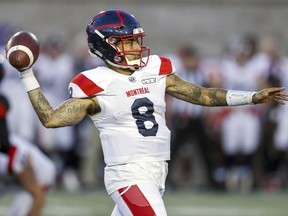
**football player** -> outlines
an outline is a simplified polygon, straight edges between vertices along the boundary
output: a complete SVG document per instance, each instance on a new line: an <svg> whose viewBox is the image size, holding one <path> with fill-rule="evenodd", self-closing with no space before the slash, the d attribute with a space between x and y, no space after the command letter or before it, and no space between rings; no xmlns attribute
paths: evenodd
<svg viewBox="0 0 288 216"><path fill-rule="evenodd" d="M10 135L8 130L6 118L9 107L9 103L5 96L0 95L0 179L9 178L13 183L9 184L15 192L14 198L7 214L9 216L40 216L45 202L45 194L52 185L53 185L55 177L55 168L53 162L49 159L32 144L14 135ZM0 82L4 75L3 65L0 63Z"/></svg>
<svg viewBox="0 0 288 216"><path fill-rule="evenodd" d="M86 29L88 42L89 52L105 61L106 65L82 72L75 76L69 85L70 98L56 108L52 107L40 90L40 86L33 73L33 68L20 72L20 76L25 86L32 104L40 120L45 127L50 128L62 127L79 123L87 114L100 131L101 142L106 165L105 170L105 185L108 193L116 204L111 216L129 215L146 216L158 215L163 216L167 215L162 196L165 189L165 181L168 170L167 162L170 158L170 132L166 125L165 114L166 105L164 96L167 94L190 103L205 106L233 106L255 104L273 101L283 104L288 100L288 94L283 92L284 88L269 88L256 92L231 90L227 91L219 88L205 88L196 84L187 82L176 75L172 61L164 56L150 55L150 49L142 44L145 33L138 21L133 15L123 10L113 9L100 12L89 22Z"/></svg>

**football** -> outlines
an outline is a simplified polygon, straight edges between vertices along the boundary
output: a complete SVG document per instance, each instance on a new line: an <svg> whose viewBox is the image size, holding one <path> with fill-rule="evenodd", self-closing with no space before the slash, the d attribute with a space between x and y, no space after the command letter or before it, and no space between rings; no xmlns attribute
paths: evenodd
<svg viewBox="0 0 288 216"><path fill-rule="evenodd" d="M15 33L8 41L5 48L6 59L8 60L10 64L18 70L21 71L25 70L31 67L36 61L39 55L40 48L39 43L37 38L33 33L25 31L22 31Z"/></svg>

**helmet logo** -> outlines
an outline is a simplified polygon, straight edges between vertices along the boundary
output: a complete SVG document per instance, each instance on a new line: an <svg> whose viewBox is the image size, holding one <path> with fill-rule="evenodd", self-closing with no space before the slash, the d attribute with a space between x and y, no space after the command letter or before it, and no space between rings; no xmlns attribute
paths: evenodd
<svg viewBox="0 0 288 216"><path fill-rule="evenodd" d="M137 29L133 29L133 34L137 34L144 33L143 29L141 28L135 28Z"/></svg>

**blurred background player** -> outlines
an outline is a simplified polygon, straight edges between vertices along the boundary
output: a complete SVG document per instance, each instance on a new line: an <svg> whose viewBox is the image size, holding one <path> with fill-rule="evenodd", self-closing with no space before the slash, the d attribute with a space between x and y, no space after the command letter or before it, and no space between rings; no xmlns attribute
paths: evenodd
<svg viewBox="0 0 288 216"><path fill-rule="evenodd" d="M205 118L205 107L192 105L169 96L168 100L170 116L169 123L171 126L172 135L171 146L171 159L169 163L171 171L168 175L167 183L172 189L181 186L192 186L199 188L203 188L210 185L211 161L209 153L213 152L209 149L208 149L211 143L206 132L204 120ZM188 44L183 44L178 47L176 55L171 55L170 57L173 62L176 69L176 73L182 78L187 81L193 83L203 86L207 86L208 83L204 71L204 63L200 51L195 46Z"/></svg>
<svg viewBox="0 0 288 216"><path fill-rule="evenodd" d="M74 60L71 55L66 52L66 41L64 36L59 34L51 33L43 39L43 43L39 57L36 64L34 66L37 73L37 77L43 84L43 91L53 106L57 106L59 103L67 98L67 85L74 75ZM69 127L53 129L48 129L42 126L42 124L36 118L35 125L36 125L35 130L36 134L35 141L41 150L53 160L57 169L57 182L59 186L63 186L68 191L73 192L78 191L80 186L78 169L80 160L77 149L81 149L75 141L74 127Z"/></svg>
<svg viewBox="0 0 288 216"><path fill-rule="evenodd" d="M8 130L6 116L9 109L9 105L8 101L4 96L0 95L0 180L9 179L9 187L14 193L14 198L7 214L9 216L40 216L45 203L45 194L54 183L55 173L54 164L41 152L34 145L19 137L14 135L10 135ZM4 75L4 71L2 63L0 63L0 82ZM7 192L8 185L4 190Z"/></svg>
<svg viewBox="0 0 288 216"><path fill-rule="evenodd" d="M10 107L6 117L8 122L9 122L8 126L8 130L12 133L14 133L29 141L34 143L35 137L35 119L37 118L29 101L29 100L25 94L23 94L23 90L24 86L19 80L18 75L15 76L15 70L8 62L4 61L2 66L4 67L5 72L5 76L2 81L0 86L0 90L1 94L5 96L8 99ZM0 43L0 53L4 53L4 46L1 46L1 43L6 43L9 38L16 32L22 30L18 26L10 24L6 24L4 29L0 29L2 40ZM29 127L27 127L27 122L29 122ZM18 105L21 104L21 106Z"/></svg>
<svg viewBox="0 0 288 216"><path fill-rule="evenodd" d="M250 191L254 184L254 157L259 147L261 124L261 117L263 106L259 106L254 106L228 107L224 107L226 115L222 118L221 129L222 148L225 159L225 185L228 190L235 190ZM258 54L257 41L251 35L238 38L234 38L229 45L228 51L224 57L222 63L222 70L223 76L222 86L226 89L238 89L244 91L250 90L257 91L260 89L267 87L266 81L267 79L267 64L263 64Z"/></svg>

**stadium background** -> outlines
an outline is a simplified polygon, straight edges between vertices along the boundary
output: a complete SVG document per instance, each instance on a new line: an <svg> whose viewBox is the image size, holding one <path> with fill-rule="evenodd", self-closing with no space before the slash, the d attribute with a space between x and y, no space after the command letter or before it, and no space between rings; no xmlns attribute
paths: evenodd
<svg viewBox="0 0 288 216"><path fill-rule="evenodd" d="M68 41L67 48L71 53L75 52L73 44L85 30L88 20L99 11L109 8L123 8L136 15L141 22L142 26L147 33L146 41L152 49L152 53L169 53L175 51L180 41L198 45L204 56L218 56L222 54L223 47L229 38L251 32L257 35L271 35L279 41L281 53L286 55L288 46L288 30L287 26L288 10L288 4L286 0L141 0L104 0L100 1L86 0L20 0L0 0L0 23L12 23L24 29L35 33L40 39L53 31L64 35ZM226 216L258 216L282 216L287 215L288 210L287 206L288 196L283 192L269 194L265 193L245 194L236 194L214 193L203 191L179 191L166 193L165 198L169 215L182 216L180 215L215 216L219 215ZM45 210L45 216L62 215L72 216L76 215L89 216L95 215L100 216L109 215L113 206L105 191L100 189L99 191L87 192L76 194L58 190L52 192L48 199L48 204ZM12 196L6 196L2 198L0 193L0 215L3 215Z"/></svg>
<svg viewBox="0 0 288 216"><path fill-rule="evenodd" d="M282 52L286 52L288 47L287 43L288 31L286 27L286 22L288 15L288 6L287 1L283 0L171 0L121 0L98 1L88 0L25 0L0 0L0 18L1 22L14 22L26 29L32 31L39 37L53 31L61 32L72 41L74 35L84 31L88 21L97 13L108 8L122 8L127 10L136 15L147 34L147 42L152 49L153 53L173 52L180 41L188 41L198 45L205 55L220 55L226 40L235 35L240 35L249 32L253 32L259 35L274 35L281 44Z"/></svg>

